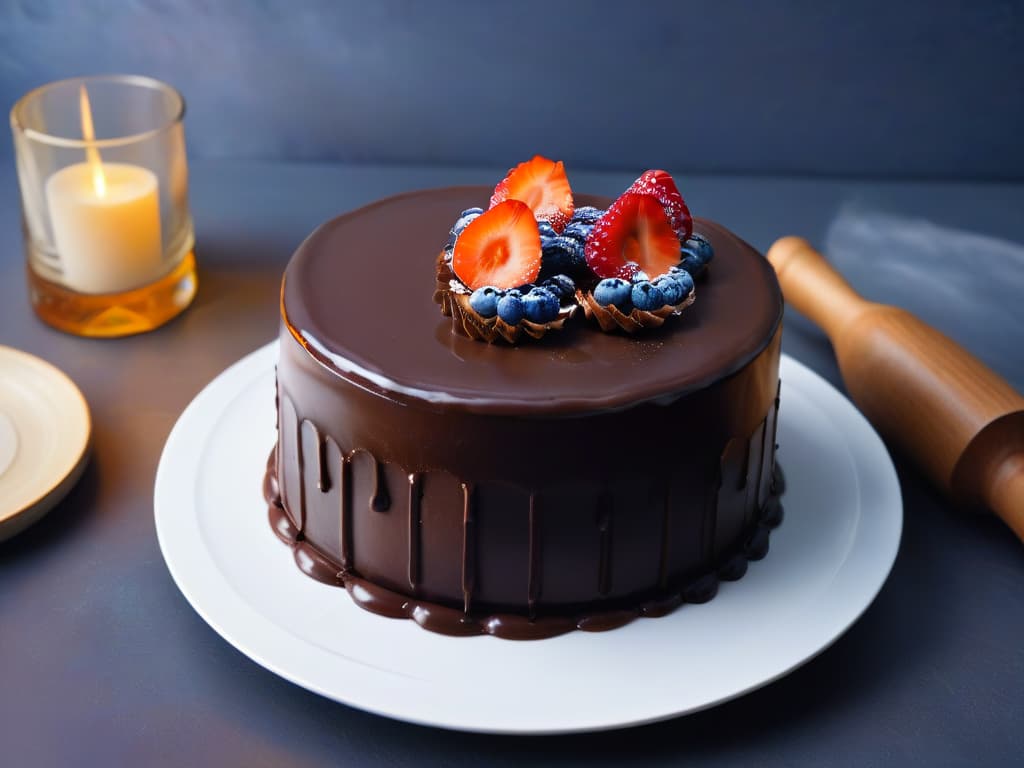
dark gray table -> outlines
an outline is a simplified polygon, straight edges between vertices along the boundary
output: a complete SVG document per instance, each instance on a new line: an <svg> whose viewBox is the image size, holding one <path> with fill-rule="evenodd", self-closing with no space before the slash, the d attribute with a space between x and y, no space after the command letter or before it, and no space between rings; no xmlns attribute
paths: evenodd
<svg viewBox="0 0 1024 768"><path fill-rule="evenodd" d="M197 225L201 290L191 310L150 335L113 341L82 340L45 328L29 311L23 271L14 169L0 168L0 340L54 362L76 380L93 408L95 453L79 487L38 525L0 547L0 765L466 765L538 762L746 765L1020 765L1024 756L1024 549L996 519L956 513L897 455L905 506L905 535L892 576L873 605L849 632L821 656L776 684L708 712L628 731L564 737L512 738L450 733L397 723L338 705L280 679L234 650L199 618L174 586L158 550L151 507L154 474L165 438L184 406L219 371L276 334L278 277L292 250L315 225L340 211L399 190L455 183L494 183L499 171L194 162L191 201ZM948 226L1024 243L1024 186L887 183L735 178L685 178L681 187L695 212L722 220L763 250L779 235L799 232L820 245L837 213L851 208L931 219ZM789 313L784 350L840 385L828 341L802 318ZM1007 347L1004 331L992 326L988 345L971 336L977 353L1024 389L1024 337ZM905 301L956 337L964 332L955 310L935 304L941 297L908 287ZM629 175L572 174L575 189L614 195L632 181ZM855 286L872 284L855 260L845 265ZM994 313L1021 313L1018 304L991 307Z"/></svg>

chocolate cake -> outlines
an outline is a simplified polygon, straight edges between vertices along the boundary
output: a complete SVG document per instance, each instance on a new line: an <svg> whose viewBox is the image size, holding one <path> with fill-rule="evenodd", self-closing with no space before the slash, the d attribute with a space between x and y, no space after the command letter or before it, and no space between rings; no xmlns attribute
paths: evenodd
<svg viewBox="0 0 1024 768"><path fill-rule="evenodd" d="M273 528L293 549L297 565L311 577L345 588L359 606L388 617L408 617L429 630L456 635L485 633L515 639L543 638L568 631L613 629L639 616L661 616L685 602L702 602L714 597L720 579L738 579L768 548L768 530L782 518L774 455L783 300L774 273L759 252L723 227L698 217L691 226L714 247L714 265L696 283L696 300L676 317L638 334L605 329L578 314L555 331L521 344L489 343L456 332L432 296L438 252L458 211L487 203L489 188L463 187L416 192L386 199L325 223L302 244L286 269L281 292L280 358L277 370L279 441L269 460L264 487ZM611 200L577 195L575 204L607 209Z"/></svg>

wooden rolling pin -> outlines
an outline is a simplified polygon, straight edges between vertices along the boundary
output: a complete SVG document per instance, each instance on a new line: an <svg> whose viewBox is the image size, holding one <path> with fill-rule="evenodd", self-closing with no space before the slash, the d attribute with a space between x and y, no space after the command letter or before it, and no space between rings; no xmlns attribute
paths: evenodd
<svg viewBox="0 0 1024 768"><path fill-rule="evenodd" d="M776 270L786 301L825 330L834 347L843 379L851 398L881 433L915 459L940 487L946 490L957 503L991 508L1024 542L1024 399L1011 385L951 339L902 309L867 301L858 295L808 242L798 237L783 237L770 248L767 257Z"/></svg>

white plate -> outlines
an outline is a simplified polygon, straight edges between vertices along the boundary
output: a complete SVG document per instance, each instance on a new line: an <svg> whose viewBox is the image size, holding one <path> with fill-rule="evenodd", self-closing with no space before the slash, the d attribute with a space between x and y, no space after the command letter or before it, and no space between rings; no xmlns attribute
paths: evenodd
<svg viewBox="0 0 1024 768"><path fill-rule="evenodd" d="M10 538L36 521L64 497L80 476L86 463L91 427L88 406L80 391L63 372L37 357L6 346L0 346L0 541Z"/></svg>
<svg viewBox="0 0 1024 768"><path fill-rule="evenodd" d="M200 615L225 639L262 666L306 688L355 707L410 722L469 731L534 734L596 730L645 723L699 710L742 694L778 678L821 652L855 621L876 595L893 565L900 537L903 508L896 474L882 442L855 408L821 378L786 356L782 362L782 408L779 428L780 460L786 470L785 520L771 537L771 552L736 583L724 583L717 597L705 605L688 605L664 618L639 620L609 633L576 632L543 641L515 642L484 636L457 639L425 631L411 621L387 619L359 609L344 592L301 575L288 548L271 533L260 488L266 461L276 435L273 397L276 342L244 358L215 379L186 409L169 437L157 473L155 493L156 527L163 553L175 582Z"/></svg>

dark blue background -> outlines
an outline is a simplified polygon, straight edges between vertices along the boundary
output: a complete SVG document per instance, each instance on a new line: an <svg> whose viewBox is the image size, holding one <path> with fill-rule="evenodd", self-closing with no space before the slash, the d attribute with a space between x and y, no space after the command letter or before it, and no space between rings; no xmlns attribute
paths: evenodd
<svg viewBox="0 0 1024 768"><path fill-rule="evenodd" d="M734 1L569 2L526 0L507 3L393 0L210 2L202 0L139 0L132 2L0 0L0 101L9 107L25 90L53 79L88 73L121 71L154 75L180 87L189 102L188 141L193 157L233 156L263 159L507 166L537 151L565 159L571 167L635 171L652 165L682 171L995 179L1024 179L1024 7L1016 2L854 2L795 0L760 3ZM0 150L9 159L9 141Z"/></svg>

